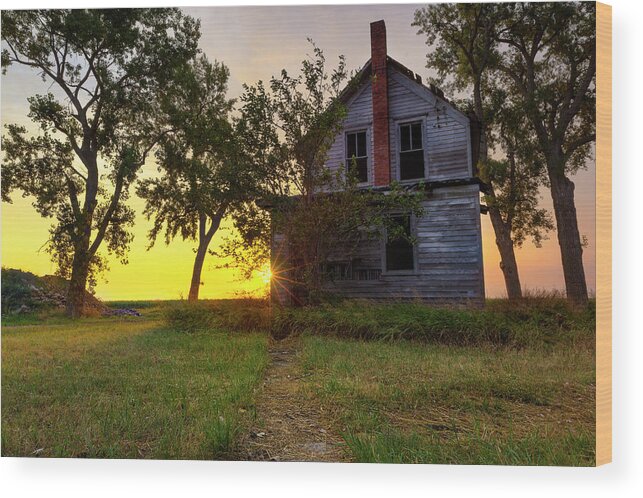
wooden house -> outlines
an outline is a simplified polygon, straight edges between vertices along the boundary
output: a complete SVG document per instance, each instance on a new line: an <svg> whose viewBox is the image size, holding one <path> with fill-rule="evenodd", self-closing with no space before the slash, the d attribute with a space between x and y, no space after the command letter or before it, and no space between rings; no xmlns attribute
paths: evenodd
<svg viewBox="0 0 643 498"><path fill-rule="evenodd" d="M334 171L349 164L356 166L360 187L385 190L394 179L404 185L424 188L423 217L400 214L399 221L413 236L415 244L402 239L388 240L385 233L380 239L364 239L350 256L339 254L329 266L332 278L325 284L330 292L353 298L393 299L410 298L438 302L464 302L480 306L484 300L483 262L481 234L480 181L476 178L475 169L479 136L475 121L448 101L438 88L424 85L420 77L387 55L385 21L371 23L371 57L358 76L360 82L342 95L348 109L342 130L329 151L326 167ZM283 304L290 304L293 298L288 277L272 283L272 298ZM285 263L276 259L285 242L279 234L273 236L273 268Z"/></svg>

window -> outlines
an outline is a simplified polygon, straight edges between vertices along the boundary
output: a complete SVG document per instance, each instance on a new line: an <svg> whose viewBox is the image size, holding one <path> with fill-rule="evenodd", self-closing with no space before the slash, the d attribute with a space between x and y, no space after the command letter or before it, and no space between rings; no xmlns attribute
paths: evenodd
<svg viewBox="0 0 643 498"><path fill-rule="evenodd" d="M363 183L368 182L368 160L366 135L366 131L346 133L346 163L347 171L352 172L356 177L358 182Z"/></svg>
<svg viewBox="0 0 643 498"><path fill-rule="evenodd" d="M334 282L338 281L355 280L359 281L370 280L379 280L381 273L381 268L356 268L352 263L336 262L332 262L330 263L322 264L321 268L322 274L325 280Z"/></svg>
<svg viewBox="0 0 643 498"><path fill-rule="evenodd" d="M392 219L393 223L401 227L400 233L387 235L386 246L386 271L414 270L414 246L408 239L411 235L411 217L407 215L405 216L397 216ZM402 233L407 237L401 236Z"/></svg>
<svg viewBox="0 0 643 498"><path fill-rule="evenodd" d="M404 124L400 126L400 152L399 156L400 172L400 180L404 180L424 178L424 153L422 137L422 125L420 121L414 123Z"/></svg>

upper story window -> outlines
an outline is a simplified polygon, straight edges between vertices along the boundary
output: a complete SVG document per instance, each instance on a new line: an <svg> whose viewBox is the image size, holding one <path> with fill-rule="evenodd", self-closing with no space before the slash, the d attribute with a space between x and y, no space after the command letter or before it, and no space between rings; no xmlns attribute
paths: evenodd
<svg viewBox="0 0 643 498"><path fill-rule="evenodd" d="M385 261L386 271L395 271L414 270L415 266L415 253L413 244L409 240L411 233L411 217L406 215L392 217L392 222L402 229L397 232L397 237L389 232L386 238L386 263Z"/></svg>
<svg viewBox="0 0 643 498"><path fill-rule="evenodd" d="M424 178L424 152L422 134L422 126L421 122L414 122L400 125L400 147L399 160L400 180L406 180Z"/></svg>
<svg viewBox="0 0 643 498"><path fill-rule="evenodd" d="M366 131L350 132L346 134L346 166L347 170L353 173L359 183L364 183L368 182L368 157L367 148Z"/></svg>

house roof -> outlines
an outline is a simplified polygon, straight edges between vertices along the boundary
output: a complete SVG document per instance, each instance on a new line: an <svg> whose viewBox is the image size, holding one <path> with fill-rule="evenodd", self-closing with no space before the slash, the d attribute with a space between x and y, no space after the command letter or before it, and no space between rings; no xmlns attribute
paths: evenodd
<svg viewBox="0 0 643 498"><path fill-rule="evenodd" d="M401 74L407 77L410 81L432 93L435 97L440 99L459 112L466 115L466 113L459 109L455 104L445 97L443 91L433 84L425 85L422 81L422 77L405 66L398 61L387 55L387 65L391 66ZM372 72L371 67L371 59L369 59L345 88L341 93L339 97L342 102L346 103L371 76Z"/></svg>

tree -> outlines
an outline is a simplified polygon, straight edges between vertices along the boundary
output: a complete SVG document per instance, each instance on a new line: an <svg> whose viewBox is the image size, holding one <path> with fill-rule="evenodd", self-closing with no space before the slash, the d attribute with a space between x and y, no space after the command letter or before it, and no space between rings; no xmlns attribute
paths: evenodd
<svg viewBox="0 0 643 498"><path fill-rule="evenodd" d="M155 144L172 129L159 118L157 110L159 98L175 68L196 55L200 24L176 9L73 10L2 11L2 39L5 44L2 54L3 73L11 64L20 64L33 69L45 80L52 83L55 93L31 96L29 117L41 128L38 136L29 135L24 127L9 124L3 140L4 157L2 199L9 202L11 192L17 189L34 198L35 210L44 217L55 217L47 247L57 265L57 273L70 280L67 302L67 313L74 318L83 314L86 283L94 284L98 274L106 268L106 259L98 252L101 245L125 262L128 246L132 238L127 228L133 224L133 212L126 204L130 187Z"/></svg>
<svg viewBox="0 0 643 498"><path fill-rule="evenodd" d="M228 239L222 254L231 258L235 265L258 270L269 258L273 233L282 234L286 245L281 247L288 255L284 268L273 268L273 279L278 286L281 280L291 279L298 289L296 299L304 302L316 299L322 287L324 265L334 248L341 244L346 248L357 243L362 236L380 236L380 231L387 223L393 227L391 209L396 208L419 213L418 195L409 194L394 185L390 196L357 189L354 175L345 174L344 169L333 175L325 166L328 151L340 130L346 110L342 97L342 88L349 79L342 56L337 67L329 73L322 50L313 44L313 55L302 62L302 68L298 76L291 76L284 70L270 81L269 89L261 82L253 86L246 86L241 99L240 133L244 149L255 170L261 171L261 199L259 203L250 203L234 214L234 223L240 235L239 239ZM262 207L270 206L270 215Z"/></svg>
<svg viewBox="0 0 643 498"><path fill-rule="evenodd" d="M506 4L502 7L502 20L497 35L497 41L503 45L503 56L497 67L514 101L524 112L533 133L534 141L543 157L553 203L567 295L572 302L581 305L587 302L588 296L582 258L582 242L578 227L574 197L575 185L568 177L584 166L595 138L595 76L596 68L595 5L591 3L562 2L558 3L542 3Z"/></svg>
<svg viewBox="0 0 643 498"><path fill-rule="evenodd" d="M534 165L543 164L543 173L530 168L534 174L544 174L552 196L558 237L568 298L574 303L583 304L588 300L582 260L582 245L577 223L574 201L574 183L567 177L584 165L595 137L595 6L587 3L557 3L526 3L459 5L449 4L427 7L416 12L415 23L426 36L428 45L436 44L435 51L428 55L429 66L436 68L441 78L450 78L456 91L471 88L475 114L482 123L483 135L488 143L480 146L480 161L483 167L489 156L488 147L491 142L495 116L507 108L519 109L529 133L513 143L523 150L523 159L528 158ZM486 171L491 187L489 212L500 251L509 296L515 295L519 287L511 229L504 214L494 207L503 205L495 200L496 188L488 166ZM541 221L539 229L546 230L549 226L541 216L530 216L533 222ZM508 140L500 140L500 148L509 146ZM504 99L493 99L499 89Z"/></svg>
<svg viewBox="0 0 643 498"><path fill-rule="evenodd" d="M489 168L489 147L495 110L491 96L492 92L493 69L500 55L497 48L496 32L499 13L495 4L435 4L416 10L413 25L419 28L418 34L424 34L431 51L427 55L427 67L437 70L439 83L457 91L466 91L471 93L473 112L480 126L480 145L476 168L482 173L488 188L486 194L489 214L495 234L496 244L500 254L500 267L503 273L508 299L522 298L522 293L512 234L511 217L504 216L501 208L511 196L506 196L505 201L499 201L496 197L495 177L489 173L499 170Z"/></svg>
<svg viewBox="0 0 643 498"><path fill-rule="evenodd" d="M157 152L157 161L160 177L142 180L137 190L138 195L146 200L144 215L155 220L149 235L151 248L162 230L167 245L177 236L198 242L193 269L188 300L198 300L203 264L211 241L227 212L251 197L254 191L255 175L252 169L242 168L249 162L240 160L229 115L235 101L226 98L229 70L225 65L218 62L211 63L202 55L187 67L182 67L162 103L162 109L175 132L165 137Z"/></svg>
<svg viewBox="0 0 643 498"><path fill-rule="evenodd" d="M495 95L494 99L501 98L506 105L499 107L494 119L493 140L504 157L500 159L488 159L479 172L481 179L494 185L494 196L484 196L488 206L495 208L500 215L502 222L511 235L512 245L520 248L526 239L530 237L535 247L541 247L542 240L546 237L546 233L554 228L549 211L538 207L539 199L539 190L542 185L542 163L538 150L533 147L533 141L529 140L530 131L524 115L521 109L507 105L505 98Z"/></svg>

